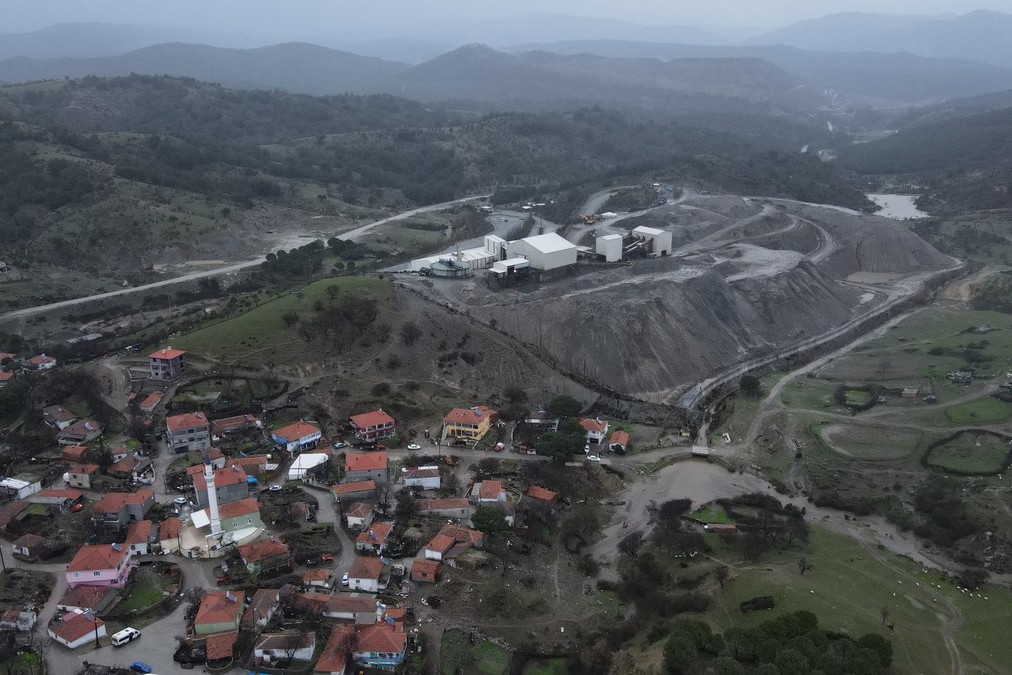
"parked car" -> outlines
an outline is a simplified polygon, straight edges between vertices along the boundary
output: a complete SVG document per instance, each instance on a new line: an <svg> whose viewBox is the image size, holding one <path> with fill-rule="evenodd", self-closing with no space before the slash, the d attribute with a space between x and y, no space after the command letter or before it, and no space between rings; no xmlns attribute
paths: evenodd
<svg viewBox="0 0 1012 675"><path fill-rule="evenodd" d="M345 442L336 442L332 445L334 449L339 449L347 447L349 445Z"/></svg>
<svg viewBox="0 0 1012 675"><path fill-rule="evenodd" d="M188 500L184 497L177 497L173 499L173 503L179 506L185 506L188 502Z"/></svg>
<svg viewBox="0 0 1012 675"><path fill-rule="evenodd" d="M84 505L80 503L77 503L72 506L71 510L73 513L77 513L83 510L84 509Z"/></svg>
<svg viewBox="0 0 1012 675"><path fill-rule="evenodd" d="M272 484L268 489L269 491L274 492L281 491L283 487L279 484Z"/></svg>
<svg viewBox="0 0 1012 675"><path fill-rule="evenodd" d="M152 673L153 669L152 667L143 662L138 661L134 662L130 666L130 670L134 672L146 675Z"/></svg>
<svg viewBox="0 0 1012 675"><path fill-rule="evenodd" d="M114 647L119 647L141 637L141 631L131 627L127 627L114 634L111 639L111 642Z"/></svg>
<svg viewBox="0 0 1012 675"><path fill-rule="evenodd" d="M411 443L407 445L407 449L410 450L414 451L421 450L421 445L420 445L416 443Z"/></svg>
<svg viewBox="0 0 1012 675"><path fill-rule="evenodd" d="M349 586L349 575L347 572L343 574L341 582L342 586L346 587Z"/></svg>
<svg viewBox="0 0 1012 675"><path fill-rule="evenodd" d="M600 462L601 460L599 456L595 455L588 455L586 460L593 462Z"/></svg>

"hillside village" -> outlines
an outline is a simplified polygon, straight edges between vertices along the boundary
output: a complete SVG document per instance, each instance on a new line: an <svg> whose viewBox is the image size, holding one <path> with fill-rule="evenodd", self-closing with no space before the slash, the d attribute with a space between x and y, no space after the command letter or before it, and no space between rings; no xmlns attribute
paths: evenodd
<svg viewBox="0 0 1012 675"><path fill-rule="evenodd" d="M123 399L88 400L76 395L46 404L41 413L52 444L27 463L13 463L0 483L0 528L7 565L24 573L44 572L47 593L0 607L15 622L14 643L39 646L32 633L40 631L54 644L41 653L69 668L75 660L123 666L123 654L169 653L179 668L203 666L220 673L234 666L268 672L346 673L356 669L399 670L425 661L424 618L435 610L443 581L461 571L481 576L525 563L515 558L547 539L580 491L551 472L542 480L534 468L555 451L572 458L565 471L596 470L603 457L624 455L631 447L628 425L618 428L599 418L579 418L579 404L565 397L507 424L497 410L480 402L448 410L424 429L410 428L382 409L360 411L331 426L298 416L298 408L273 409L268 401L247 412L215 418L211 407L174 394L185 382L209 376L198 355L167 347L151 352L144 361L127 353L119 366L132 385ZM62 371L56 362L31 359L8 370L12 377L42 377ZM180 636L177 643L158 638L153 634ZM5 365L20 363L14 354L5 356Z"/></svg>

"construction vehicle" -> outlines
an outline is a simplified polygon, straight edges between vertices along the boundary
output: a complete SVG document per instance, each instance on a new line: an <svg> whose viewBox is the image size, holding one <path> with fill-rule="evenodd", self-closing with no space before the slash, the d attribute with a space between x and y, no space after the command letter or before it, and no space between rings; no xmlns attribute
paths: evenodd
<svg viewBox="0 0 1012 675"><path fill-rule="evenodd" d="M580 218L584 224L590 225L595 223L601 220L601 216L596 214L591 215L581 214Z"/></svg>

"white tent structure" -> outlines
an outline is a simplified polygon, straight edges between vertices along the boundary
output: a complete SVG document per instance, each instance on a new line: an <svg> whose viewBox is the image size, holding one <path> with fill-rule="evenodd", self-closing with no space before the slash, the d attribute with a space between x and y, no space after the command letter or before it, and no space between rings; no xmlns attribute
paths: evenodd
<svg viewBox="0 0 1012 675"><path fill-rule="evenodd" d="M308 471L328 461L329 455L322 453L305 453L298 456L288 470L288 480L299 480L303 479Z"/></svg>

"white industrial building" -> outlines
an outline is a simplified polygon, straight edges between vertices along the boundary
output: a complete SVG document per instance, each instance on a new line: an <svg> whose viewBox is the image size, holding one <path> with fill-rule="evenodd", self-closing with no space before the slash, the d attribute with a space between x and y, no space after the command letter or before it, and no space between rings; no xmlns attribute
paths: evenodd
<svg viewBox="0 0 1012 675"><path fill-rule="evenodd" d="M672 232L644 226L639 226L632 230L633 236L643 241L648 255L654 257L670 255L672 248Z"/></svg>
<svg viewBox="0 0 1012 675"><path fill-rule="evenodd" d="M483 240L483 246L479 248L465 249L458 249L452 253L448 253L416 259L411 262L411 271L419 271L430 268L437 263L447 260L472 270L486 269L491 266L494 261L504 258L506 254L506 241L495 235L486 235Z"/></svg>
<svg viewBox="0 0 1012 675"><path fill-rule="evenodd" d="M509 258L526 258L530 263L530 267L540 270L551 270L576 264L577 260L577 247L556 233L547 233L509 242L507 246Z"/></svg>
<svg viewBox="0 0 1012 675"><path fill-rule="evenodd" d="M504 277L516 273L521 270L530 268L530 260L522 258L509 258L505 260L497 261L491 266L491 271L495 276Z"/></svg>
<svg viewBox="0 0 1012 675"><path fill-rule="evenodd" d="M622 259L623 237L618 234L609 234L603 236L597 237L595 241L595 252L599 255L603 256L606 262L617 262Z"/></svg>

